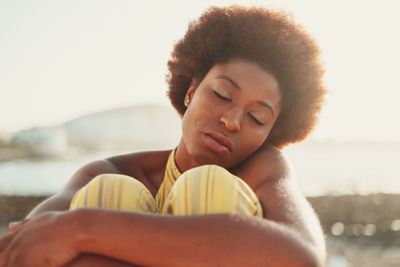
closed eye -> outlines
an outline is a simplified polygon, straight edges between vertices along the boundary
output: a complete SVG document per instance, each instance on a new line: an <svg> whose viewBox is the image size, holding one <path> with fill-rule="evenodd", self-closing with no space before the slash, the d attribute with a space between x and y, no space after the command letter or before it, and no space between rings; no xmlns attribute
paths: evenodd
<svg viewBox="0 0 400 267"><path fill-rule="evenodd" d="M248 111L248 115L259 125L262 125L263 127L264 123L260 121L249 112Z"/></svg>
<svg viewBox="0 0 400 267"><path fill-rule="evenodd" d="M232 102L232 100L219 94L219 93L213 90L214 94L218 97L222 99L227 101Z"/></svg>

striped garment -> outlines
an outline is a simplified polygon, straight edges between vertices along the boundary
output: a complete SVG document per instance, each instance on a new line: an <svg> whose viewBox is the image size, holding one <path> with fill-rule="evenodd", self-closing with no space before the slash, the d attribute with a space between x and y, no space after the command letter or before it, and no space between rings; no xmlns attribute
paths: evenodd
<svg viewBox="0 0 400 267"><path fill-rule="evenodd" d="M216 165L205 165L191 169L181 174L175 163L175 150L173 150L168 159L163 181L154 199L148 189L140 182L129 176L117 174L100 174L75 194L70 205L70 210L83 207L89 207L104 208L129 211L181 215L195 215L219 213L242 214L253 216L262 217L262 210L258 198L249 186L243 180L229 172L225 169Z"/></svg>

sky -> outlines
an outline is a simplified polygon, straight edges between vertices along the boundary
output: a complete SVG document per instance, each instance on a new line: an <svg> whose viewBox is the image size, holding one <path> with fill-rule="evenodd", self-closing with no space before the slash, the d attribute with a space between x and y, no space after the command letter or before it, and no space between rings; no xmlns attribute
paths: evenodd
<svg viewBox="0 0 400 267"><path fill-rule="evenodd" d="M312 135L313 139L341 141L400 141L400 124L397 118L400 113L400 85L398 77L400 58L400 15L400 0L361 1L356 0L230 1L170 1L96 0L44 1L0 0L0 133L10 133L31 127L56 125L89 113L138 104L156 103L168 106L165 77L167 70L166 64L174 45L185 33L188 23L199 16L210 4L224 6L234 4L253 5L286 10L315 37L322 49L326 71L325 82L329 91L326 105L321 113L320 122Z"/></svg>

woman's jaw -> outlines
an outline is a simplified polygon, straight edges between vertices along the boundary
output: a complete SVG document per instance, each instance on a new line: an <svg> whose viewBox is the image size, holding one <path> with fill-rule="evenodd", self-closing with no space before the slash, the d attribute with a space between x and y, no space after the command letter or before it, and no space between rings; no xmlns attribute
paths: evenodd
<svg viewBox="0 0 400 267"><path fill-rule="evenodd" d="M185 102L187 109L182 118L182 135L176 155L176 162L182 171L205 164L215 164L225 168L231 168L244 161L264 143L280 112L280 102L281 96L278 84L274 76L254 63L244 60L233 60L227 63L213 66L201 82L196 88L191 86L186 93Z"/></svg>

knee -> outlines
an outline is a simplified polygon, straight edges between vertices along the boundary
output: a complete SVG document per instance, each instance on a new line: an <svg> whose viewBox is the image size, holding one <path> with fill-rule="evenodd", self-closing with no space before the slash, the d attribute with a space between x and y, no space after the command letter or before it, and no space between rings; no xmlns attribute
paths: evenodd
<svg viewBox="0 0 400 267"><path fill-rule="evenodd" d="M122 189L127 188L131 189L134 188L140 188L144 187L144 185L136 179L130 176L119 174L111 174L107 173L105 174L101 174L94 177L86 186L98 190L102 190L109 191L112 189L119 191Z"/></svg>
<svg viewBox="0 0 400 267"><path fill-rule="evenodd" d="M213 179L215 183L216 179L223 184L236 183L236 176L235 176L224 168L217 165L204 165L191 169L187 171L180 176L175 183L176 184L186 183L190 186L195 186L195 184L202 182L207 182L207 180Z"/></svg>
<svg viewBox="0 0 400 267"><path fill-rule="evenodd" d="M144 211L155 212L156 207L155 202L151 194L142 183L132 177L118 174L101 174L92 179L89 183L78 191L71 202L70 209L74 209L83 207L107 208L111 209L133 211Z"/></svg>
<svg viewBox="0 0 400 267"><path fill-rule="evenodd" d="M241 179L223 168L216 165L205 165L189 170L180 176L175 183L162 210L163 213L171 213L177 215L198 215L218 213L241 214L262 217L262 210L257 197L250 187Z"/></svg>
<svg viewBox="0 0 400 267"><path fill-rule="evenodd" d="M215 165L204 165L199 167L188 170L179 177L173 186L167 200L166 204L163 208L163 212L171 213L177 215L194 215L218 213L234 213L235 208L237 205L237 193L236 191L238 187L236 177L225 169Z"/></svg>

